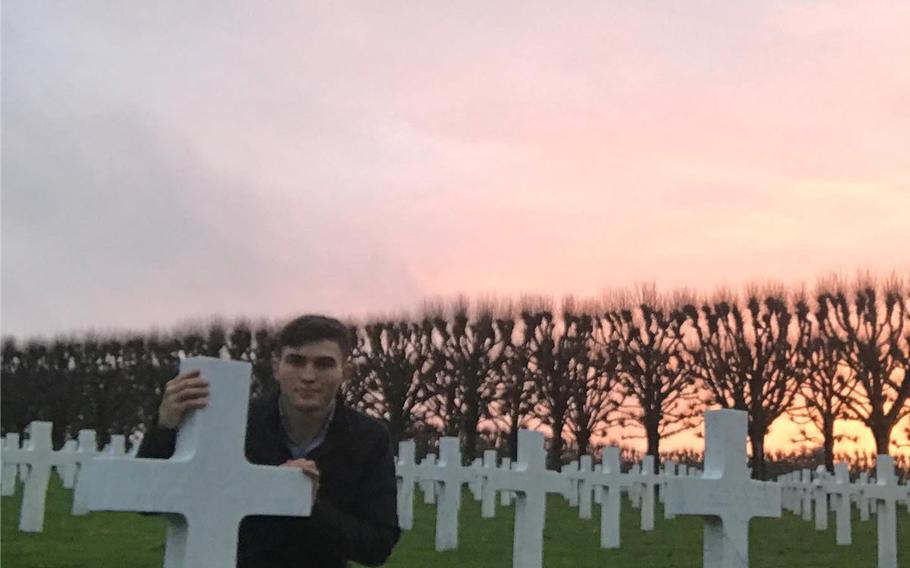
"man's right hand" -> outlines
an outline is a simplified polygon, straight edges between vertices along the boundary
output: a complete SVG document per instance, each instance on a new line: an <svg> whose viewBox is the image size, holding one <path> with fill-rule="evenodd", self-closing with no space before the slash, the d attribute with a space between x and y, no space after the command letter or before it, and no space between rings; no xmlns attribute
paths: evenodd
<svg viewBox="0 0 910 568"><path fill-rule="evenodd" d="M189 409L206 407L208 397L208 382L200 376L200 371L196 370L179 376L167 382L164 395L158 411L158 425L166 428L177 429Z"/></svg>

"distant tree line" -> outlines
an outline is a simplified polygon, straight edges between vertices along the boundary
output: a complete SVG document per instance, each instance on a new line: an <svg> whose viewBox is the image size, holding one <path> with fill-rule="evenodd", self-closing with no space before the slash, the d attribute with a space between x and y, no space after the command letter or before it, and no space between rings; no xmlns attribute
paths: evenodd
<svg viewBox="0 0 910 568"><path fill-rule="evenodd" d="M902 279L865 276L851 282L836 277L822 280L814 293L771 284L748 286L740 295L724 289L701 299L686 291L660 295L652 285L608 294L595 301L579 302L567 297L556 310L546 299L524 298L515 305L489 302L428 306L420 317L383 318L353 325L355 375L343 392L349 404L386 421L394 441L411 438L426 446L442 435L461 435L465 459L470 460L492 446L514 455L519 428L541 427L549 432L548 453L550 465L562 464L572 453L590 453L593 441L614 427L645 437L648 454L659 456L661 440L697 426L704 409L722 407L747 411L755 477L767 478L765 440L773 421L786 414L805 425L804 437L819 441L827 468L833 469L836 422L856 419L869 428L880 454L910 442L910 431L894 432L899 422L910 414L910 297ZM112 434L142 430L152 421L165 382L176 375L180 357L203 355L249 361L253 369L251 388L256 395L274 386L271 370L275 323L214 321L165 333L87 335L46 340L3 338L0 422L3 432L20 431L32 420L52 420L56 445L83 427L95 429L103 442Z"/></svg>

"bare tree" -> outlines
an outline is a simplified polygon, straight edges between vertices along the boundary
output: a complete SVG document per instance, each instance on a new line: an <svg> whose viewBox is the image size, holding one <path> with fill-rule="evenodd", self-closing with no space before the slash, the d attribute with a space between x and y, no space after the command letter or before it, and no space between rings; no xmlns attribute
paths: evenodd
<svg viewBox="0 0 910 568"><path fill-rule="evenodd" d="M799 312L798 317L805 320L800 324L806 329L812 329L812 335L802 344L803 352L800 358L804 379L799 395L789 413L794 422L801 426L800 435L794 442L817 442L818 438L807 430L806 426L811 425L820 434L826 468L833 473L834 467L834 448L836 443L846 439L856 440L844 434L835 435L835 423L845 417L846 403L853 395L856 382L851 378L852 370L841 362L837 342L818 333L817 325L808 318L808 312Z"/></svg>
<svg viewBox="0 0 910 568"><path fill-rule="evenodd" d="M535 416L552 430L552 436L548 450L548 462L550 467L558 467L561 463L564 444L563 435L567 422L573 390L571 369L587 346L578 338L576 322L563 318L559 322L551 310L524 310L521 315L525 328L531 331L526 336L528 342L525 346L529 355L529 368L532 373L537 393Z"/></svg>
<svg viewBox="0 0 910 568"><path fill-rule="evenodd" d="M532 339L535 329L525 326L520 329L520 339L517 343L512 339L515 328L515 319L501 318L497 323L503 341L504 361L501 373L493 388L489 416L493 423L504 432L509 456L515 460L517 454L518 431L527 426L533 415L533 410L537 400L534 385L534 374L530 366Z"/></svg>
<svg viewBox="0 0 910 568"><path fill-rule="evenodd" d="M357 371L361 376L365 388L357 394L357 404L362 408L388 420L391 439L396 444L421 424L436 375L442 363L438 349L433 345L432 332L434 324L428 317L418 322L399 321L370 323L364 326L364 342L356 361Z"/></svg>
<svg viewBox="0 0 910 568"><path fill-rule="evenodd" d="M466 460L470 461L477 457L480 420L490 418L490 403L493 398L498 380L502 375L507 353L504 333L511 333L512 325L500 325L500 320L495 319L493 305L480 305L474 318L469 317L469 305L465 299L454 304L450 324L440 318L435 321L435 329L442 339L442 350L444 361L444 375L450 379L445 385L451 395L445 397L448 412L457 419L451 427L457 433L463 434L463 454Z"/></svg>
<svg viewBox="0 0 910 568"><path fill-rule="evenodd" d="M683 329L687 319L681 308L687 296L679 292L674 299L660 296L653 285L638 286L634 297L619 293L612 295L611 304L602 317L606 349L613 351L624 392L638 403L624 411L624 423L637 425L645 432L648 454L659 458L661 440L693 428L701 411L692 373L683 360ZM656 468L660 459L654 459Z"/></svg>
<svg viewBox="0 0 910 568"><path fill-rule="evenodd" d="M684 307L696 340L685 345L692 372L697 375L708 392L707 403L746 411L749 416L748 431L753 453L753 478L765 479L764 441L772 422L791 407L802 380L798 365L801 344L810 333L795 323L782 287L767 286L763 291L757 287L748 288L743 307L734 299L721 296L712 302L705 302L699 311L692 305ZM808 307L802 304L795 306L796 311L808 312Z"/></svg>
<svg viewBox="0 0 910 568"><path fill-rule="evenodd" d="M836 345L840 358L852 371L850 378L851 396L843 398L847 418L861 421L872 431L878 454L889 454L892 431L896 424L910 414L910 346L910 319L907 290L902 280L895 276L881 284L869 275L859 277L852 287L834 276L819 285L817 318L824 336Z"/></svg>
<svg viewBox="0 0 910 568"><path fill-rule="evenodd" d="M567 298L563 306L564 320L567 326L574 329L579 348L575 351L568 367L571 403L567 424L575 439L580 456L589 453L593 437L605 437L608 429L615 419L616 412L623 401L623 393L619 385L619 376L616 371L618 359L614 350L609 349L598 343L595 334L600 328L591 314L576 310L572 298Z"/></svg>

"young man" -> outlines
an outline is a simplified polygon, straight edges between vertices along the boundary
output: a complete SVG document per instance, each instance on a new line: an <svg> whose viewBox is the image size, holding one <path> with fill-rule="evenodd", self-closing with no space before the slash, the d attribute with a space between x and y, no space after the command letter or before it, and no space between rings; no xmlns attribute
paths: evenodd
<svg viewBox="0 0 910 568"><path fill-rule="evenodd" d="M314 502L310 518L251 516L241 522L238 550L238 566L244 568L342 568L351 560L371 567L384 563L400 536L396 508L396 482L392 449L385 425L344 405L338 389L351 375L351 339L347 328L336 319L306 314L290 322L280 331L272 365L278 389L251 402L246 435L246 456L251 463L297 467L314 481ZM208 394L208 382L196 372L178 376L167 383L155 425L145 436L137 456L166 458L173 454L177 430L188 410L205 406Z"/></svg>

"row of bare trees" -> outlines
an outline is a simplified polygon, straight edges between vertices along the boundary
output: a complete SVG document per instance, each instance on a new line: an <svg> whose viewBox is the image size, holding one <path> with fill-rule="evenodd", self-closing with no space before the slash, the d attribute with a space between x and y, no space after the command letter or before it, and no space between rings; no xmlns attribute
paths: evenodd
<svg viewBox="0 0 910 568"><path fill-rule="evenodd" d="M765 478L765 439L773 422L786 414L806 425L820 439L828 468L833 467L836 422L856 419L868 427L881 454L910 437L910 432L894 432L896 425L910 414L910 301L906 284L896 277L879 281L867 276L848 282L834 277L821 282L814 294L775 285L750 286L740 295L725 290L701 299L685 291L661 296L651 285L609 294L595 302L564 301L557 311L543 299L524 299L517 307L488 303L471 307L465 301L426 310L419 318L386 318L353 327L357 373L344 392L350 404L387 421L394 440L461 435L467 460L486 447L499 444L514 452L519 428L542 427L550 432L549 459L554 466L564 458L566 442L584 454L612 428L645 436L648 454L659 455L661 440L695 427L705 408L734 408L748 412L754 476ZM163 384L175 374L180 357L199 354L251 361L254 371L254 394L272 386L270 363L276 326L239 321L228 325L216 322L167 334L150 333L119 337L86 336L48 341L4 339L2 351L2 430L18 431L33 419L53 420L57 442L81 427L96 428L104 438L111 432L141 430L154 414Z"/></svg>

